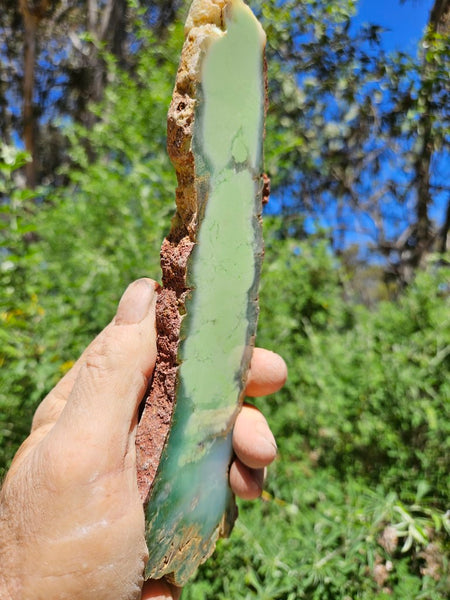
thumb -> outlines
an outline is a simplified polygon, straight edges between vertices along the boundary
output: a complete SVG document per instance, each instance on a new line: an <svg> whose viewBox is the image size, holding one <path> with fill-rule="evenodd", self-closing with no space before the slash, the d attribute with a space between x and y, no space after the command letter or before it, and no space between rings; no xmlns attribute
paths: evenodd
<svg viewBox="0 0 450 600"><path fill-rule="evenodd" d="M146 279L140 279L131 284L122 296L115 318L91 344L82 357L74 383L66 404L55 426L51 432L52 437L60 438L58 446L69 453L69 463L73 463L73 453L92 454L97 470L112 468L123 459L129 448L130 432L135 428L139 404L145 392L155 364L156 355L155 308L156 297L154 281Z"/></svg>

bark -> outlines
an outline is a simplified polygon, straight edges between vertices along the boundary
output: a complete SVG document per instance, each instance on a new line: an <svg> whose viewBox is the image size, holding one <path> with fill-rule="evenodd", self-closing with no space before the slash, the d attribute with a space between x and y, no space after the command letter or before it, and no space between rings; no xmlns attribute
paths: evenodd
<svg viewBox="0 0 450 600"><path fill-rule="evenodd" d="M401 268L403 283L407 283L414 275L415 270L422 265L427 254L432 250L436 237L429 215L429 210L433 200L431 189L431 166L434 149L433 147L432 120L433 109L432 105L433 86L429 83L432 78L432 64L426 63L424 67L424 76L422 80L422 91L426 92L425 103L418 127L421 132L421 150L417 156L415 163L416 215L416 220L412 237L408 239L408 248L403 248L403 257ZM450 0L435 0L429 18L428 27L430 34L447 32L450 21ZM444 248L446 244L444 240Z"/></svg>
<svg viewBox="0 0 450 600"><path fill-rule="evenodd" d="M25 166L26 183L29 188L34 188L36 184L36 157L35 153L36 141L36 125L33 98L35 79L36 57L37 31L39 24L44 17L48 9L48 0L42 0L37 4L31 3L27 0L19 0L19 8L23 19L25 32L24 43L24 63L23 86L23 132L26 151L31 155L31 161Z"/></svg>
<svg viewBox="0 0 450 600"><path fill-rule="evenodd" d="M85 67L87 77L83 78L84 85L80 90L80 121L90 128L96 119L89 110L89 103L101 101L107 78L107 71L106 64L101 55L101 49L111 52L118 60L119 64L124 64L126 52L125 43L127 32L127 0L108 0L100 5L97 0L87 0L87 13L86 28L93 40L89 47L89 51L87 55L87 63ZM80 48L85 48L80 43Z"/></svg>
<svg viewBox="0 0 450 600"><path fill-rule="evenodd" d="M446 217L442 228L440 234L440 241L439 252L443 254L446 253L448 244L448 238L450 230L450 196L447 202Z"/></svg>
<svg viewBox="0 0 450 600"><path fill-rule="evenodd" d="M450 0L435 0L434 4L431 10L429 21L429 25L434 32L440 33L444 33L449 31L450 25Z"/></svg>
<svg viewBox="0 0 450 600"><path fill-rule="evenodd" d="M431 122L428 113L426 109L421 119L422 130L424 131L422 138L422 150L418 156L415 165L415 175L417 199L416 202L416 223L415 232L416 244L410 260L411 265L414 269L421 266L424 257L431 248L434 238L431 221L429 215L429 209L432 203L432 197L430 189L430 174L433 149L431 135ZM427 98L427 108L429 105L432 98Z"/></svg>

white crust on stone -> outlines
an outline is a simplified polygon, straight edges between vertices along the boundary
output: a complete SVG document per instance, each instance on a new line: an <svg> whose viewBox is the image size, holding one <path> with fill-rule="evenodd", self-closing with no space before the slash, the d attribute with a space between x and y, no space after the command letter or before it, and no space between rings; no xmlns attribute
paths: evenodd
<svg viewBox="0 0 450 600"><path fill-rule="evenodd" d="M205 25L209 25L213 24L219 28L223 28L223 10L226 5L230 4L231 0L193 0L185 25L185 31L186 35L191 29Z"/></svg>

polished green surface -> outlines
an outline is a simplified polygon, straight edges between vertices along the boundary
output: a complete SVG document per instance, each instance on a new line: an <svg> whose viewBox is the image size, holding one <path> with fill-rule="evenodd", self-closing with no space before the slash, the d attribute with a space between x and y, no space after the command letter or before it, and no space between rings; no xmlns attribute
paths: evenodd
<svg viewBox="0 0 450 600"><path fill-rule="evenodd" d="M261 30L249 9L240 2L234 2L230 19L227 23L227 34L212 45L203 67L202 76L203 92L206 100L203 116L203 143L204 153L214 172L218 173L225 168L232 169L234 162L238 164L247 163L250 169L256 169L261 159L261 140L259 135L262 125L263 116L258 107L263 101L264 93L262 75ZM216 121L220 114L220 127Z"/></svg>
<svg viewBox="0 0 450 600"><path fill-rule="evenodd" d="M202 64L202 82L199 90L193 144L197 174L204 182L197 187L199 205L203 207L197 242L188 264L188 284L193 289L187 302L179 353L178 389L171 431L160 465L146 516L150 559L146 575L156 577L173 572L178 583L183 583L211 551L218 526L232 498L228 483L228 469L231 456L231 428L237 412L250 356L250 342L256 331L257 309L256 298L262 252L262 245L259 216L261 209L261 170L264 106L263 54L264 38L260 26L246 5L239 0L233 0L227 13L226 34L211 44ZM205 176L210 185L204 186Z"/></svg>

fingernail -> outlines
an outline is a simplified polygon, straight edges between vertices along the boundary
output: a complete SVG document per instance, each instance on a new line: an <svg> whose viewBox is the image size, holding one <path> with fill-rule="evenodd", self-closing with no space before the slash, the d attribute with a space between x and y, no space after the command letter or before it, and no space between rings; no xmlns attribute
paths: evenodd
<svg viewBox="0 0 450 600"><path fill-rule="evenodd" d="M136 324L142 321L148 314L155 297L155 282L149 279L142 278L130 284L124 293L119 303L114 323L117 325Z"/></svg>
<svg viewBox="0 0 450 600"><path fill-rule="evenodd" d="M258 487L261 493L263 489L267 471L264 467L264 469L257 469L253 470L252 475L254 481Z"/></svg>
<svg viewBox="0 0 450 600"><path fill-rule="evenodd" d="M271 431L268 427L266 421L262 422L258 421L256 424L256 429L258 433L262 443L267 449L267 450L271 449L274 453L276 455L278 451L278 447L277 446L276 441Z"/></svg>

